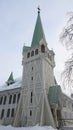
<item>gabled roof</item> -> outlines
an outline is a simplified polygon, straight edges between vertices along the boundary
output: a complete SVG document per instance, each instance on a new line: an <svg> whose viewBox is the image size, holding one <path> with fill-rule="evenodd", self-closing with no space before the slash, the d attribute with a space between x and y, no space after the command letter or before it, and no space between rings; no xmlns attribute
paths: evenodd
<svg viewBox="0 0 73 130"><path fill-rule="evenodd" d="M11 71L11 73L6 83L8 84L6 85L9 85L15 82L13 78L13 73Z"/></svg>
<svg viewBox="0 0 73 130"><path fill-rule="evenodd" d="M31 47L38 45L39 45L39 43L41 39L45 39L45 37L43 29L41 20L40 16L40 12L38 12L37 20L36 23L33 36L32 40Z"/></svg>

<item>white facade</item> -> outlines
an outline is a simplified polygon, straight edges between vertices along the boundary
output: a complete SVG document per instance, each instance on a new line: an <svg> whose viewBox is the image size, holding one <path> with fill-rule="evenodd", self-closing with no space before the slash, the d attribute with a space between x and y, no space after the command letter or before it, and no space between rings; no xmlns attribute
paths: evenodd
<svg viewBox="0 0 73 130"><path fill-rule="evenodd" d="M41 111L42 103L44 91L46 91L46 95L49 90L49 87L55 84L54 81L54 76L53 72L54 64L54 57L53 59L54 55L53 52L49 51L45 42L41 42L41 44L35 48L33 48L26 53L25 51L23 54L23 82L22 80L23 84L23 88L21 89L23 89L22 93L23 97L24 110L23 115L24 117L22 118L27 117L27 126L30 125L34 125L38 123L40 123ZM32 51L34 52L34 55L29 57L28 59L27 57L28 53L30 52L31 55ZM44 48L44 52L42 52L41 48L42 44ZM38 53L39 54L35 55L35 50L38 49ZM48 57L49 54L51 58Z"/></svg>

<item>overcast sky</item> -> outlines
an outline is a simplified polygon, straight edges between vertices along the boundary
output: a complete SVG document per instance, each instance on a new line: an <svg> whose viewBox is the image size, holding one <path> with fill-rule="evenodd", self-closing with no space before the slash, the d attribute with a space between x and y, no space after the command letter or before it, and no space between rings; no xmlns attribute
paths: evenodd
<svg viewBox="0 0 73 130"><path fill-rule="evenodd" d="M61 44L59 40L59 36L63 28L66 23L67 17L68 19L67 12L73 11L73 0L0 0L0 85L4 83L8 78L10 74L10 72L13 72L14 76L14 78L17 78L22 76L22 48L25 42L26 45L31 45L32 38L36 20L37 16L37 9L38 5L40 5L41 11L41 18L45 35L48 46L50 50L52 47L55 53L55 60L56 64L55 71L55 76L59 84L60 82L60 74L62 71L64 67L64 63L67 57L67 53L65 49Z"/></svg>

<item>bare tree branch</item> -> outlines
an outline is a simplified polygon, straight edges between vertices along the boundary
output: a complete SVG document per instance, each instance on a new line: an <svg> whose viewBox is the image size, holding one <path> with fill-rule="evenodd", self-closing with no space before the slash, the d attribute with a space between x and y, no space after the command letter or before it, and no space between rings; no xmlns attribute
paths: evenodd
<svg viewBox="0 0 73 130"><path fill-rule="evenodd" d="M63 81L63 85L66 86L66 85L70 87L71 86L72 88L73 84L73 54L72 57L65 62L65 69L62 74Z"/></svg>
<svg viewBox="0 0 73 130"><path fill-rule="evenodd" d="M60 40L63 44L64 46L65 44L66 49L71 50L69 49L73 49L73 12L68 13L70 14L69 21L68 19L67 24L64 28L60 36Z"/></svg>
<svg viewBox="0 0 73 130"><path fill-rule="evenodd" d="M73 12L70 12L70 16L66 26L64 28L60 36L60 40L66 48L67 50L71 51L72 49L71 58L66 61L65 64L65 69L63 73L62 72L63 84L65 87L66 85L70 87L72 87L73 85Z"/></svg>

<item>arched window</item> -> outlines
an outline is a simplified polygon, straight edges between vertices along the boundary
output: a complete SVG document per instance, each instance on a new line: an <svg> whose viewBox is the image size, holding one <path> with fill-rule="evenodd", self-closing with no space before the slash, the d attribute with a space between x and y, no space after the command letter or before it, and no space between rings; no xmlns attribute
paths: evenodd
<svg viewBox="0 0 73 130"><path fill-rule="evenodd" d="M41 45L41 52L44 53L45 51L45 46L43 45Z"/></svg>
<svg viewBox="0 0 73 130"><path fill-rule="evenodd" d="M39 54L38 53L38 49L35 50L35 55Z"/></svg>
<svg viewBox="0 0 73 130"><path fill-rule="evenodd" d="M31 56L34 56L34 51L32 51L31 54Z"/></svg>
<svg viewBox="0 0 73 130"><path fill-rule="evenodd" d="M27 58L31 57L30 56L30 52L27 53Z"/></svg>

